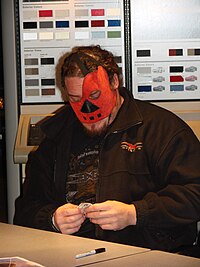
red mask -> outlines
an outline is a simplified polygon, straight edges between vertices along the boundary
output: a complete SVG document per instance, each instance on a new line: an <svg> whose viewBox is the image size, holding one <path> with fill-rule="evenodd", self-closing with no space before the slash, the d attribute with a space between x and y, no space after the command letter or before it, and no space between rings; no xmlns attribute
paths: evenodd
<svg viewBox="0 0 200 267"><path fill-rule="evenodd" d="M116 91L111 90L110 84L107 72L105 70L102 66L99 66L97 70L86 75L83 81L82 92L82 99L78 102L70 102L71 105L79 120L83 123L94 123L103 119L109 116L113 109L116 104ZM91 99L91 93L95 91L100 91L100 93L96 99Z"/></svg>

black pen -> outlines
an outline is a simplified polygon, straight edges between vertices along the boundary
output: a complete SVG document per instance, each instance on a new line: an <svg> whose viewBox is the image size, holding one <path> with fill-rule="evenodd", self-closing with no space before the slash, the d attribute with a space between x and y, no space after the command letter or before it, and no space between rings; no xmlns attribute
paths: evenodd
<svg viewBox="0 0 200 267"><path fill-rule="evenodd" d="M88 256L104 252L107 250L104 248L98 248L81 254L76 255L75 258L77 259Z"/></svg>

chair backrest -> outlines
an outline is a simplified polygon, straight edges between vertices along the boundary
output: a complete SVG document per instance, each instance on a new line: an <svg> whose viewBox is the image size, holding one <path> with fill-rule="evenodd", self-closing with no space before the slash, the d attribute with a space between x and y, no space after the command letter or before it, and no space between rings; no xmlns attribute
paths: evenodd
<svg viewBox="0 0 200 267"><path fill-rule="evenodd" d="M198 232L196 242L197 245L200 246L200 220L197 224L197 228Z"/></svg>

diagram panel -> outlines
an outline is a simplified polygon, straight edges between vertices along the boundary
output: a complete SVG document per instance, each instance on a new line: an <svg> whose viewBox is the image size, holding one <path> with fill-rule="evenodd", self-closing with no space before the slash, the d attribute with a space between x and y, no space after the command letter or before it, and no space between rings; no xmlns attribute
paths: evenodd
<svg viewBox="0 0 200 267"><path fill-rule="evenodd" d="M131 29L132 71L133 93L136 98L146 100L195 100L200 99L200 8L200 0L194 0L189 1L185 0L166 0L162 1L154 0L136 0L131 2Z"/></svg>

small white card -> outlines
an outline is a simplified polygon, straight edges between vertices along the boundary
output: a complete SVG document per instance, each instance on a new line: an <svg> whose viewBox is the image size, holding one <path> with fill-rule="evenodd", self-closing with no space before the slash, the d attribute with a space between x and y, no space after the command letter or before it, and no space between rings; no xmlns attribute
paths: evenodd
<svg viewBox="0 0 200 267"><path fill-rule="evenodd" d="M79 208L84 212L86 208L90 207L91 206L93 205L90 203L88 203L84 202L86 203L81 203L79 204Z"/></svg>
<svg viewBox="0 0 200 267"><path fill-rule="evenodd" d="M11 266L14 267L45 267L45 266L32 261L30 261L26 259L19 257L8 257L4 258L0 258L0 266L1 267L1 265L7 267Z"/></svg>

